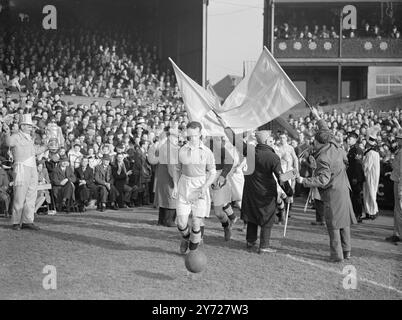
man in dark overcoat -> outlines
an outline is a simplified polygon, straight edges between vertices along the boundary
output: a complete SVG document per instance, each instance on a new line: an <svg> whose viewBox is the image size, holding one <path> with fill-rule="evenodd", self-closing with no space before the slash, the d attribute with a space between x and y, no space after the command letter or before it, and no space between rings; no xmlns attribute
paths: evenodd
<svg viewBox="0 0 402 320"><path fill-rule="evenodd" d="M130 202L130 198L132 189L128 184L128 179L132 172L132 171L127 169L125 160L123 152L116 155L116 161L112 168L112 174L114 181L114 185L120 194L117 198L118 206L121 208L126 208L128 203Z"/></svg>
<svg viewBox="0 0 402 320"><path fill-rule="evenodd" d="M363 205L362 196L363 184L365 180L364 172L362 163L364 152L357 144L358 135L353 131L348 138L349 145L351 146L347 156L348 160L348 164L347 173L351 187L351 198L353 209L357 220L360 224L362 221L362 215Z"/></svg>
<svg viewBox="0 0 402 320"><path fill-rule="evenodd" d="M102 212L106 209L106 203L109 202L113 210L119 210L116 201L119 193L115 186L112 173L112 169L110 165L111 159L109 155L105 154L102 159L102 163L95 167L95 172L94 176L96 185L98 190L98 210Z"/></svg>
<svg viewBox="0 0 402 320"><path fill-rule="evenodd" d="M7 218L9 214L9 210L11 199L10 192L10 180L9 180L7 172L3 169L2 164L2 162L6 162L4 158L0 156L0 209L1 207L0 211L1 213L2 211Z"/></svg>
<svg viewBox="0 0 402 320"><path fill-rule="evenodd" d="M74 173L74 169L70 166L70 162L67 156L62 156L60 159L59 165L53 170L50 176L53 189L53 193L54 193L57 211L61 211L64 207L67 212L71 211L71 208L74 203L75 199L75 188L74 183L76 182L76 178Z"/></svg>
<svg viewBox="0 0 402 320"><path fill-rule="evenodd" d="M313 107L313 113L318 120L318 131L315 137L314 145L316 150L315 154L317 166L314 177L306 178L298 177L298 182L303 184L306 187L318 187L319 192L324 205L324 215L330 239L330 262L340 262L344 259L349 259L351 250L350 229L351 223L356 223L356 219L354 214L349 192L351 190L348 178L346 172L346 164L347 162L346 153L342 148L338 146L325 121L320 118L317 110Z"/></svg>
<svg viewBox="0 0 402 320"><path fill-rule="evenodd" d="M273 147L275 143L270 131L256 131L257 144L254 150L247 150L247 164L249 168L253 157L251 153L254 153L255 159L253 172L245 176L245 182L243 190L243 194L241 210L241 219L247 223L247 232L246 237L247 243L247 247L251 249L256 247L258 225L260 228L260 236L259 253L272 252L277 251L269 247L269 243L271 232L275 219L277 192L277 181L280 182L280 175L282 172L280 158L275 153ZM283 187L288 197L294 195L289 183L284 182Z"/></svg>
<svg viewBox="0 0 402 320"><path fill-rule="evenodd" d="M79 206L80 212L84 212L87 205L88 207L89 200L93 199L96 195L97 189L94 180L94 169L89 166L89 160L86 156L81 160L81 164L79 168L75 169L75 173L77 180L77 193L79 202Z"/></svg>

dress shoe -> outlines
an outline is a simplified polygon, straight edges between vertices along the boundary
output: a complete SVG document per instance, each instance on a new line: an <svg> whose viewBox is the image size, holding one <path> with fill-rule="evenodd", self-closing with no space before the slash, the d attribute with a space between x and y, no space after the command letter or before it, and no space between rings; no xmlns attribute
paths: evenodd
<svg viewBox="0 0 402 320"><path fill-rule="evenodd" d="M384 239L387 241L390 242L397 244L396 243L401 241L401 238L395 235L393 235Z"/></svg>
<svg viewBox="0 0 402 320"><path fill-rule="evenodd" d="M259 254L270 253L274 253L278 251L274 249L273 249L266 247L268 248L259 248L258 251Z"/></svg>
<svg viewBox="0 0 402 320"><path fill-rule="evenodd" d="M344 261L342 260L344 259L340 258L331 257L329 260L329 262L334 263L340 263Z"/></svg>
<svg viewBox="0 0 402 320"><path fill-rule="evenodd" d="M224 227L224 237L225 241L229 241L231 238L231 234L232 234L231 230L231 226L230 225L226 227Z"/></svg>
<svg viewBox="0 0 402 320"><path fill-rule="evenodd" d="M247 250L251 252L258 251L257 244L256 242L251 242L253 243L247 242L247 245L246 246Z"/></svg>
<svg viewBox="0 0 402 320"><path fill-rule="evenodd" d="M41 229L40 228L32 223L24 224L24 222L21 226L21 229L28 229L37 231Z"/></svg>
<svg viewBox="0 0 402 320"><path fill-rule="evenodd" d="M343 256L345 260L349 260L351 256L351 255L350 251L344 251L343 254Z"/></svg>
<svg viewBox="0 0 402 320"><path fill-rule="evenodd" d="M367 215L362 219L365 220L375 220L377 216L378 215Z"/></svg>
<svg viewBox="0 0 402 320"><path fill-rule="evenodd" d="M12 229L16 231L17 231L21 230L21 226L18 224L13 224Z"/></svg>
<svg viewBox="0 0 402 320"><path fill-rule="evenodd" d="M189 245L189 240L183 239L181 241L180 248L180 252L181 254L185 254L187 252Z"/></svg>

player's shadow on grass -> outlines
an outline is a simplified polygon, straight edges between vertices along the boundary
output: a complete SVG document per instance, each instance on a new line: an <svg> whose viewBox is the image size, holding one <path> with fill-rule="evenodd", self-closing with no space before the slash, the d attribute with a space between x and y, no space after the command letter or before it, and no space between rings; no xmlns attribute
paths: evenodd
<svg viewBox="0 0 402 320"><path fill-rule="evenodd" d="M55 238L60 240L72 242L80 242L86 245L99 247L104 249L128 251L146 251L155 253L175 255L176 256L181 256L178 252L172 251L167 250L156 247L142 246L134 246L123 243L105 239L84 235L68 233L57 231L41 229L40 234Z"/></svg>
<svg viewBox="0 0 402 320"><path fill-rule="evenodd" d="M154 280L175 280L175 278L162 273L158 273L152 272L145 270L135 270L134 273L135 274L142 277L147 278Z"/></svg>
<svg viewBox="0 0 402 320"><path fill-rule="evenodd" d="M174 242L180 240L180 237L175 228L171 228L162 230L162 229L156 227L154 228L149 228L122 226L106 224L91 224L91 221L85 222L72 221L50 220L46 220L46 224L59 225L63 225L71 227L76 227L86 229L90 229L116 233L117 232L128 236L135 237L141 237L148 238L154 240L162 240L169 241L169 238L174 238ZM135 219L131 221L134 224L138 224L143 223L143 220L139 219Z"/></svg>
<svg viewBox="0 0 402 320"><path fill-rule="evenodd" d="M98 220L108 220L117 222L122 223L141 223L151 225L157 225L157 221L155 217L155 220L139 219L135 217L129 218L110 216L103 216L90 214L86 214L81 217L88 218L92 218Z"/></svg>
<svg viewBox="0 0 402 320"><path fill-rule="evenodd" d="M381 226L382 230L377 226L370 225L368 228L357 225L353 225L351 229L351 235L352 239L369 240L374 241L385 242L385 237L390 235L392 232L392 227L386 226ZM302 232L309 233L319 234L325 236L329 239L327 228L323 226L316 226L288 225L288 230L291 229Z"/></svg>
<svg viewBox="0 0 402 320"><path fill-rule="evenodd" d="M292 251L295 256L299 256L312 257L313 259L328 260L330 252L329 242L329 238L324 242L321 243L296 240L288 238L284 238L286 239L279 240L281 244L281 248L279 250L287 251L291 252ZM363 248L354 247L352 242L352 257L375 257L381 259L393 260L397 260L398 258L394 253L381 252ZM318 252L324 252L324 255L318 255L314 253L310 252L306 252L306 249L311 250ZM301 249L305 251L303 252L296 249ZM292 250L293 248L297 250Z"/></svg>
<svg viewBox="0 0 402 320"><path fill-rule="evenodd" d="M48 219L45 223L56 225L63 225L87 229L92 229L110 232L118 232L128 236L141 237L148 238L154 240L158 240L179 242L181 238L176 228L167 228L163 227L157 228L142 228L136 226L132 228L119 226L115 225L91 224L91 221L85 222L53 220ZM212 246L233 249L247 252L246 247L246 242L236 240L224 241L223 234L223 229L216 228L218 229L211 229L216 233L219 229L223 236L218 236L213 234L209 234L207 228L204 236L205 244ZM130 219L130 222L134 224L139 223L143 223L143 219Z"/></svg>

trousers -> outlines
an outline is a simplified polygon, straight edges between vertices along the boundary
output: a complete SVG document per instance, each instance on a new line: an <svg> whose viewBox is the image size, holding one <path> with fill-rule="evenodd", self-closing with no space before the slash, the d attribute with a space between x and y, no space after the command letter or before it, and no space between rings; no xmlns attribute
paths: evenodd
<svg viewBox="0 0 402 320"><path fill-rule="evenodd" d="M350 227L344 227L346 228L338 229L327 228L329 234L330 240L330 252L331 258L338 259L343 259L343 252L350 252L351 250Z"/></svg>
<svg viewBox="0 0 402 320"><path fill-rule="evenodd" d="M316 199L315 198L314 202L316 214L316 222L320 222L318 223L324 222L324 205L323 201Z"/></svg>
<svg viewBox="0 0 402 320"><path fill-rule="evenodd" d="M394 182L394 230L393 232L395 236L401 237L402 233L402 210L400 202L401 200L398 190L398 183Z"/></svg>
<svg viewBox="0 0 402 320"><path fill-rule="evenodd" d="M262 248L268 248L269 244L272 227L268 222L260 227L260 243L259 247ZM252 243L257 242L258 225L251 222L247 222L247 229L246 238L247 242Z"/></svg>
<svg viewBox="0 0 402 320"><path fill-rule="evenodd" d="M13 191L12 218L12 224L22 224L20 223L28 224L33 223L34 219L35 205L37 194L38 175L36 167L32 167L24 166L24 183L19 186L14 186Z"/></svg>

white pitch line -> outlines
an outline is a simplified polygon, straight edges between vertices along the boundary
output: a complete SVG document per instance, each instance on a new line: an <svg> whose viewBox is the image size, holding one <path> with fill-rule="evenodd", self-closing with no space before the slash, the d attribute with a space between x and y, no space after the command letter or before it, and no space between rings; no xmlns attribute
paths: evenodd
<svg viewBox="0 0 402 320"><path fill-rule="evenodd" d="M314 262L295 257L289 254L283 254L279 252L276 253L279 254L295 261L301 262L320 269L327 272L329 271L337 274L343 276L344 274L340 271L336 269L328 267L326 267L322 265L314 263ZM360 281L372 284L372 285L380 287L389 290L395 291L400 294L402 294L402 291L390 286L368 279L362 277L358 277L357 280ZM223 235L210 230L208 230L208 234L212 234L217 236L221 236ZM242 241L243 240L236 238L232 237L232 239L234 239L238 241Z"/></svg>
<svg viewBox="0 0 402 320"><path fill-rule="evenodd" d="M340 275L345 275L341 272L333 268L325 267L316 263L299 258L293 256L289 254L286 254L286 257L290 258L290 259L310 265L325 271L330 271L336 273ZM376 286L381 287L385 289L395 291L399 293L400 294L402 294L402 291L395 288L391 286L388 286L384 284L368 279L360 277L360 279L358 276L357 280L364 282L366 282Z"/></svg>
<svg viewBox="0 0 402 320"><path fill-rule="evenodd" d="M279 254L295 261L301 262L320 269L327 272L329 271L335 273L339 275L345 275L340 271L333 268L323 266L310 261L295 257L289 254L282 254L279 252L276 253ZM394 291L402 295L402 291L390 286L368 279L362 277L357 279L360 281L365 282L385 289ZM102 225L113 225L117 226L131 228L139 224L119 223L114 222L110 223L105 222L99 223L95 223L93 222L89 223L86 221L89 225L91 224ZM223 233L218 233L209 229L207 229L208 234L211 234L217 236L223 236ZM153 229L157 226L145 225L146 224L140 226L151 229ZM237 237L232 237L232 239L239 241L245 240Z"/></svg>

